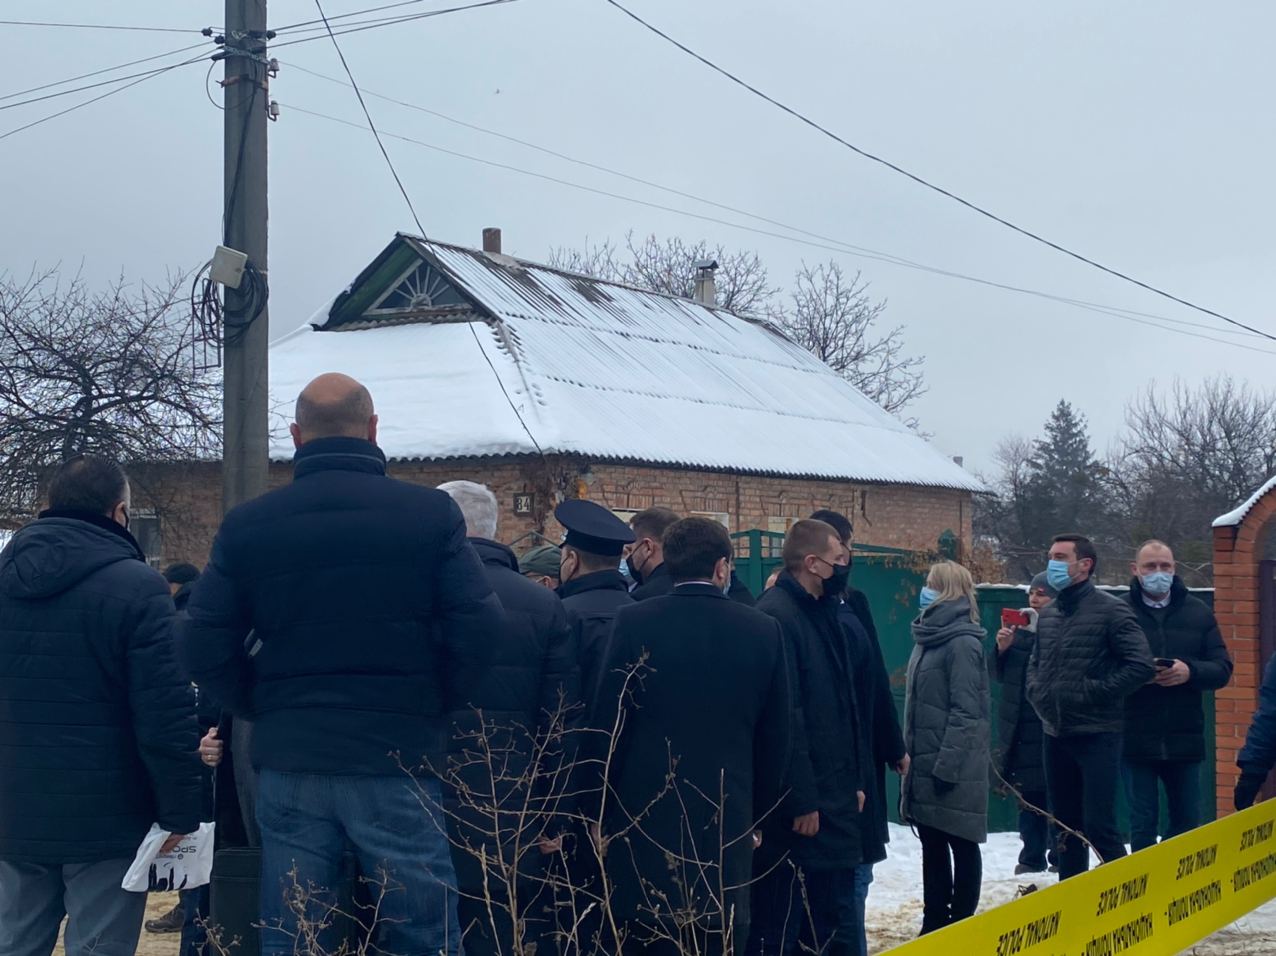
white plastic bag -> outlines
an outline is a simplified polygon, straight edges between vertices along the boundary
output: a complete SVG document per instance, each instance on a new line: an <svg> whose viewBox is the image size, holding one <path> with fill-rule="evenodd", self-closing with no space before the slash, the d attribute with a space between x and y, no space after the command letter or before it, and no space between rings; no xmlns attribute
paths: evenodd
<svg viewBox="0 0 1276 956"><path fill-rule="evenodd" d="M214 823L202 823L198 829L184 837L174 849L166 854L160 854L161 846L172 835L155 824L144 839L122 883L123 890L134 892L172 891L199 887L210 883L213 858Z"/></svg>

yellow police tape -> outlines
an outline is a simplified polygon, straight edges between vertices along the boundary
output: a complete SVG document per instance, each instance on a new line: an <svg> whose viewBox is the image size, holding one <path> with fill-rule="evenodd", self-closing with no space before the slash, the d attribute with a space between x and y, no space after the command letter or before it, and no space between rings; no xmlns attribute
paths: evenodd
<svg viewBox="0 0 1276 956"><path fill-rule="evenodd" d="M1176 838L1029 895L889 951L894 956L1020 956L1152 956L1172 956L1276 897L1276 804L1273 800L1224 818Z"/></svg>

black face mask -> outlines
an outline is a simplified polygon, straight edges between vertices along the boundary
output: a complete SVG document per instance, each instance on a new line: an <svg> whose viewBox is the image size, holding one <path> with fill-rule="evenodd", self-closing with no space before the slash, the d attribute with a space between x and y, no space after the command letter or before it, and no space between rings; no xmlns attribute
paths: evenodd
<svg viewBox="0 0 1276 956"><path fill-rule="evenodd" d="M825 562L833 570L831 576L823 580L823 595L828 596L839 596L845 593L848 587L851 570L850 564L841 565Z"/></svg>
<svg viewBox="0 0 1276 956"><path fill-rule="evenodd" d="M625 560L626 567L632 580L637 585L642 585L644 578L643 574L635 564L633 551Z"/></svg>

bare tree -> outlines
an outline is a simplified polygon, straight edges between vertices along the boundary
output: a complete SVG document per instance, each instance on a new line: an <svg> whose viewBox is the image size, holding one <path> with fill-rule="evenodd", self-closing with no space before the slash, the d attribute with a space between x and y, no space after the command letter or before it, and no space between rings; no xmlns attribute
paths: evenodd
<svg viewBox="0 0 1276 956"><path fill-rule="evenodd" d="M36 508L40 483L48 468L77 453L96 452L127 462L156 463L215 457L219 452L220 379L195 368L190 331L181 310L185 280L174 275L161 285L129 286L121 279L102 292L92 292L79 276L64 285L55 270L20 280L0 274L0 499L1 519L13 523L31 515Z"/></svg>
<svg viewBox="0 0 1276 956"><path fill-rule="evenodd" d="M1148 537L1163 537L1174 546L1189 584L1210 584L1211 545L1209 531L1212 519L1234 507L1276 472L1276 393L1256 390L1223 374L1193 388L1176 379L1164 392L1152 383L1126 407L1126 432L1111 457L1110 468L1124 543L1130 548Z"/></svg>
<svg viewBox="0 0 1276 956"><path fill-rule="evenodd" d="M897 415L925 392L921 368L923 357L904 355L902 326L881 331L877 325L886 307L886 300L871 301L866 283L859 272L849 277L835 260L814 267L804 263L797 272L791 292L792 309L773 311L772 318L790 338L808 350L887 411Z"/></svg>
<svg viewBox="0 0 1276 956"><path fill-rule="evenodd" d="M974 503L974 528L976 537L994 542L997 553L1016 578L1028 580L1039 570L1043 553L1039 543L1031 502L1033 471L1031 467L1035 452L1034 441L1020 435L1010 435L1000 441L994 452L993 459L997 469L994 475L982 477L991 490L991 494L977 496Z"/></svg>
<svg viewBox="0 0 1276 956"><path fill-rule="evenodd" d="M697 263L709 260L717 261L716 285L717 305L739 315L753 317L765 315L779 289L771 285L767 271L756 252L744 250L728 250L723 245L711 246L705 239L689 243L677 237L661 240L652 234L639 241L631 231L626 237L624 250L619 250L610 240L591 245L587 239L583 250L560 248L550 251L550 265L607 280L687 298L692 296Z"/></svg>

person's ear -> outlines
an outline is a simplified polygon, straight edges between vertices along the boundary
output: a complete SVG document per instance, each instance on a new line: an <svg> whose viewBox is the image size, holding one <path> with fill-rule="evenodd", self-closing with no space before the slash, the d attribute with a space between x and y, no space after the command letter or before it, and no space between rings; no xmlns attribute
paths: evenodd
<svg viewBox="0 0 1276 956"><path fill-rule="evenodd" d="M368 441L376 445L378 431L379 417L374 413L369 420L368 429Z"/></svg>
<svg viewBox="0 0 1276 956"><path fill-rule="evenodd" d="M296 422L290 424L289 429L295 448L300 449L303 444L300 427Z"/></svg>

